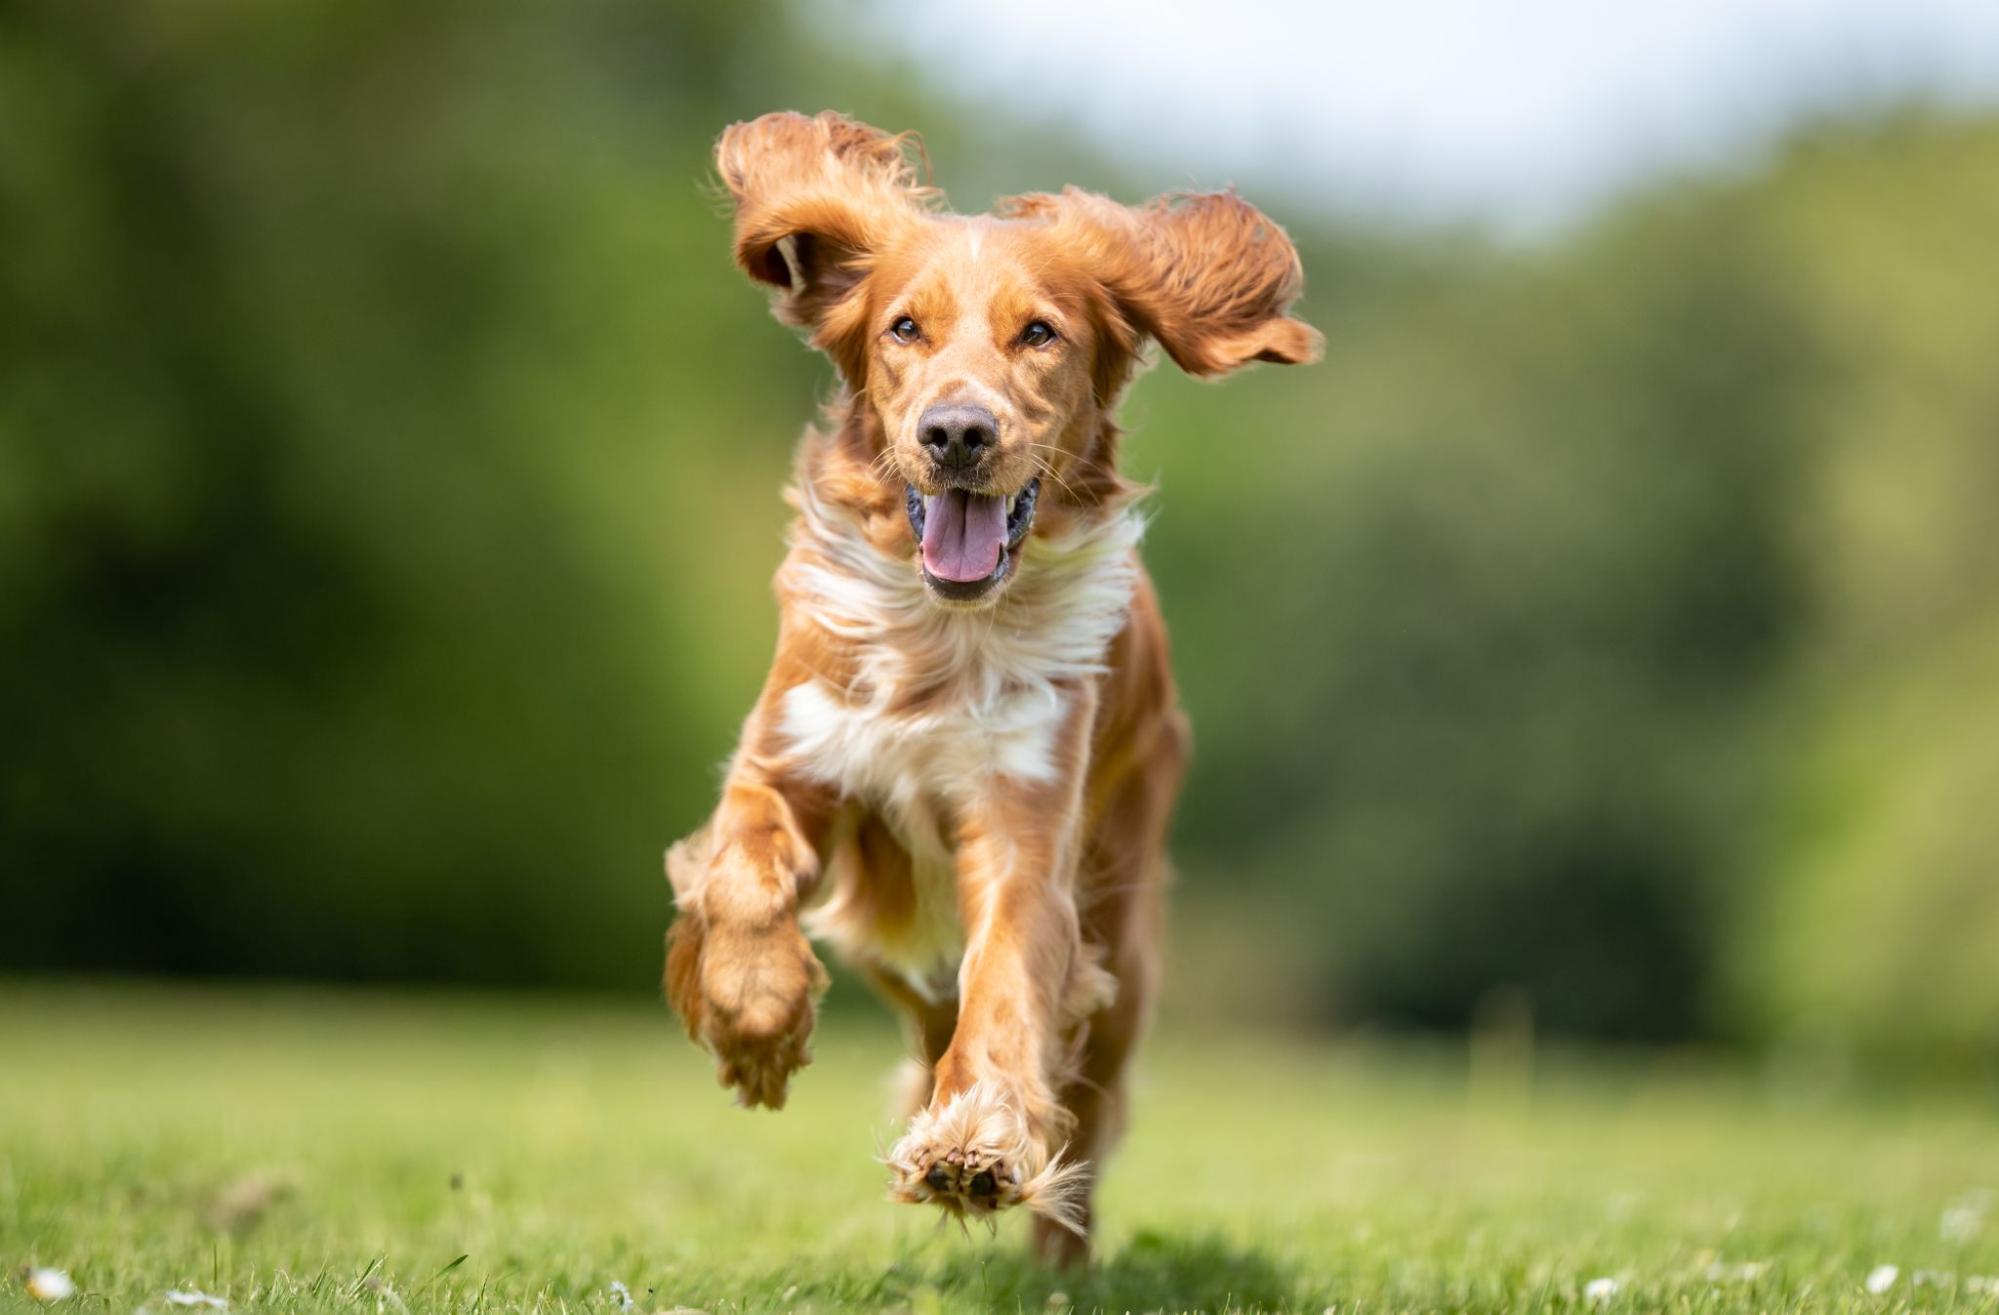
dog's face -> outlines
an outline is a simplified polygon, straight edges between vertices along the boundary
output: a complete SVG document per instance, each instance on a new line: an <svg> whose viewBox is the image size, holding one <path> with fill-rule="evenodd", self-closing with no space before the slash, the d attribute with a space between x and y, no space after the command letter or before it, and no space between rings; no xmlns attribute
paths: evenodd
<svg viewBox="0 0 1999 1315"><path fill-rule="evenodd" d="M1254 360L1298 362L1317 358L1318 334L1284 312L1302 284L1296 253L1280 229L1230 193L1172 198L1138 210L1077 191L1010 198L990 217L938 213L935 193L917 184L902 140L829 113L813 118L780 113L729 128L717 146L718 165L736 206L736 257L747 273L779 290L778 317L806 329L840 368L851 394L871 415L872 469L896 482L914 535L912 559L935 598L960 605L988 603L1005 588L1044 500L1072 503L1086 515L1090 490L1114 482L1111 413L1149 338L1191 373L1213 377Z"/></svg>
<svg viewBox="0 0 1999 1315"><path fill-rule="evenodd" d="M892 465L907 487L905 498L925 581L943 599L975 602L995 595L1010 575L1021 545L1032 530L1043 478L1057 484L1087 457L1091 427L1097 416L1090 369L1100 349L1084 276L1066 267L1044 233L1024 224L978 219L929 219L880 257L859 292L869 309L865 397L879 421Z"/></svg>

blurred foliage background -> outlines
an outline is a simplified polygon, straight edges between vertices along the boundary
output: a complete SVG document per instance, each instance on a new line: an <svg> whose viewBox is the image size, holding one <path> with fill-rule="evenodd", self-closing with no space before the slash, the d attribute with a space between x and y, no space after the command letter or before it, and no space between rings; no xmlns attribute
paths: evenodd
<svg viewBox="0 0 1999 1315"><path fill-rule="evenodd" d="M926 98L893 67L823 43L774 0L701 8L629 0L92 4L29 0L0 14L0 745L0 968L653 988L668 905L658 854L700 819L768 656L789 449L831 379L730 267L707 152L722 124L776 107L837 107L887 127L917 127L957 204L1073 181L1131 200L1200 179L1127 172L1068 140ZM1175 1006L1325 1024L1456 1029L1524 1004L1543 1030L1605 1039L1721 1041L1977 1066L1999 1058L1999 367L1999 121L1912 109L1817 121L1751 171L1669 181L1536 243L1335 218L1295 196L1256 194L1302 246L1326 363L1205 386L1156 370L1126 406L1135 472L1159 482L1148 552L1172 626L1199 757L1180 823Z"/></svg>

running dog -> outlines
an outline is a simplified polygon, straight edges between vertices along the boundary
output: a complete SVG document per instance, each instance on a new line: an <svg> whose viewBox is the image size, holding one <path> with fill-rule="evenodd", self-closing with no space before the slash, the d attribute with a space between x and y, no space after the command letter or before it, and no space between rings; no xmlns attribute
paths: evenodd
<svg viewBox="0 0 1999 1315"><path fill-rule="evenodd" d="M917 1055L908 1128L887 1154L893 1197L984 1219L1019 1204L1033 1212L1036 1249L1056 1263L1086 1259L1095 1176L1125 1117L1127 1068L1159 983L1168 824L1189 752L1158 605L1139 556L1138 489L1118 476L1116 406L1155 344L1185 372L1215 378L1252 363L1317 360L1321 335L1286 312L1303 287L1300 260L1284 231L1231 192L1173 195L1133 208L1076 189L1006 198L989 215L956 215L917 177L911 141L830 113L775 113L725 130L715 156L734 211L734 260L836 366L843 388L797 449L788 552L774 581L782 618L776 654L709 821L666 855L676 903L664 978L669 999L743 1105L780 1107L807 1048L826 975L807 938L828 944L906 1014Z"/></svg>

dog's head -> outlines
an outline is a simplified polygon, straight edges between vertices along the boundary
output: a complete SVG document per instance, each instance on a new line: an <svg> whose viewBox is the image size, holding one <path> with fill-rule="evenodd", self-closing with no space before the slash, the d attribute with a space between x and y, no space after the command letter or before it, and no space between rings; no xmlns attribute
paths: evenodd
<svg viewBox="0 0 1999 1315"><path fill-rule="evenodd" d="M1298 363L1317 359L1320 335L1285 312L1303 285L1298 255L1283 231L1231 192L1167 197L1134 209L1078 190L1009 198L984 217L945 213L935 190L920 185L903 136L892 136L829 112L813 118L781 112L727 128L717 145L717 166L735 205L735 258L751 277L775 289L778 318L804 329L838 366L877 448L868 457L898 482L917 544L913 557L934 596L962 604L997 598L1043 502L1088 506L1095 491L1115 487L1110 416L1149 338L1190 374L1213 378L1255 361Z"/></svg>

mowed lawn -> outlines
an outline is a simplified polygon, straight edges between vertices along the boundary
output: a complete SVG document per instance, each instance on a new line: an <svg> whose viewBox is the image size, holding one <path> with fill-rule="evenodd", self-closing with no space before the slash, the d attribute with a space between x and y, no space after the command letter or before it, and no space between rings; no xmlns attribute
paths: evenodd
<svg viewBox="0 0 1999 1315"><path fill-rule="evenodd" d="M0 1250L8 1308L30 1304L14 1273L29 1264L68 1271L77 1311L170 1313L169 1290L219 1295L237 1311L608 1311L624 1309L621 1282L638 1311L896 1310L1808 1311L1999 1309L1999 1111L1969 1095L1854 1096L1804 1073L1751 1075L1628 1057L1614 1063L1501 1055L1468 1066L1463 1052L1285 1041L1280 1037L1161 1035L1143 1062L1134 1127L1103 1198L1103 1259L1090 1275L1051 1275L1024 1262L1021 1221L968 1235L882 1197L893 1030L864 1016L832 1020L783 1114L734 1110L662 1009L570 1002L15 985L0 988Z"/></svg>

